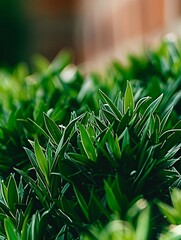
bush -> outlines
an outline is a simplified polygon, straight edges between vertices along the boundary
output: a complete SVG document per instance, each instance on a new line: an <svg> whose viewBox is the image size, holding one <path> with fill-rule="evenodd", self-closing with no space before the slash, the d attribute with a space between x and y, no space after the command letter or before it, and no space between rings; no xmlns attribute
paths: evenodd
<svg viewBox="0 0 181 240"><path fill-rule="evenodd" d="M180 239L179 231L181 222L180 209L180 189L181 184L180 165L180 146L181 128L179 103L181 94L180 89L180 48L172 42L167 41L162 43L158 50L149 52L149 57L131 58L129 65L123 67L119 62L112 62L105 75L92 74L87 77L82 76L75 66L71 64L69 52L61 52L52 63L37 55L34 61L34 73L27 77L29 71L25 65L19 65L13 74L1 69L1 75L4 80L1 84L2 102L0 120L0 173L1 177L0 200L0 233L1 239L115 239L162 239ZM172 224L175 228L168 228Z"/></svg>

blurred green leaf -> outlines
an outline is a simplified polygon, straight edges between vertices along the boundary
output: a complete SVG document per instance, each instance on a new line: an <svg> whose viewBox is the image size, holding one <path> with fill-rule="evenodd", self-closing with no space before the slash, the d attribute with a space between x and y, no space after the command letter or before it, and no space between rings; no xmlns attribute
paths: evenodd
<svg viewBox="0 0 181 240"><path fill-rule="evenodd" d="M13 240L11 239L16 240L20 240L19 234L18 233L15 227L10 218L6 218L4 221L4 225L7 237L8 240Z"/></svg>

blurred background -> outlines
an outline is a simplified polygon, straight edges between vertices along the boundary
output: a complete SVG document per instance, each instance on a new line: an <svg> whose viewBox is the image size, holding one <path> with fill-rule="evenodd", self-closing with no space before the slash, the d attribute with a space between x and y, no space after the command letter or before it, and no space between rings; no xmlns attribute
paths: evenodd
<svg viewBox="0 0 181 240"><path fill-rule="evenodd" d="M16 0L0 0L0 64L6 64L12 66L16 64L20 61L29 61L33 53L38 53L52 60L61 49L67 47L73 49L76 64L82 64L87 71L94 69L100 68L109 61L114 58L124 59L124 55L128 53L140 52L145 46L155 44L165 33L173 32L180 36L181 12L181 0L90 0Z"/></svg>

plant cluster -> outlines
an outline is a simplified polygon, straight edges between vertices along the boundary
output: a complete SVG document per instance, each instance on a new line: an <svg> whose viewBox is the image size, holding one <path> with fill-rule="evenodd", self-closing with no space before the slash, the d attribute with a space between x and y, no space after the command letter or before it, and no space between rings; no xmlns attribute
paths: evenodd
<svg viewBox="0 0 181 240"><path fill-rule="evenodd" d="M87 77L83 77L72 63L69 52L62 52L50 63L42 57L36 56L31 74L25 65L20 65L12 72L4 69L0 71L1 82L0 87L1 94L0 135L0 239L15 240L53 239L60 240L78 239L85 240L111 239L136 240L147 240L152 239L167 240L171 239L177 240L181 239L181 182L180 145L181 131L180 110L179 106L181 94L181 61L179 44L164 39L158 50L150 51L142 57L130 57L128 64L124 66L115 61L108 68L104 76L92 74Z"/></svg>

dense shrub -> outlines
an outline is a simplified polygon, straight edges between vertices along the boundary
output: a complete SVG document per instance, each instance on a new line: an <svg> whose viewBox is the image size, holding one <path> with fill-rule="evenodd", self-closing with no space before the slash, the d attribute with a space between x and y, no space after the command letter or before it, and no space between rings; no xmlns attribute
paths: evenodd
<svg viewBox="0 0 181 240"><path fill-rule="evenodd" d="M0 75L2 80L0 84L1 97L0 130L0 175L1 179L0 198L0 235L1 239L100 239L144 239L180 239L181 209L180 203L181 195L180 191L181 181L180 146L181 128L180 115L181 79L180 68L181 62L179 44L164 40L159 49L152 51L141 57L131 57L128 64L123 66L118 62L113 62L108 68L104 76L93 74L86 76L81 75L76 67L71 64L71 58L69 52L61 52L52 63L37 55L34 60L33 75L25 65L20 65L11 73L7 70L1 70ZM173 228L168 227L172 224Z"/></svg>

